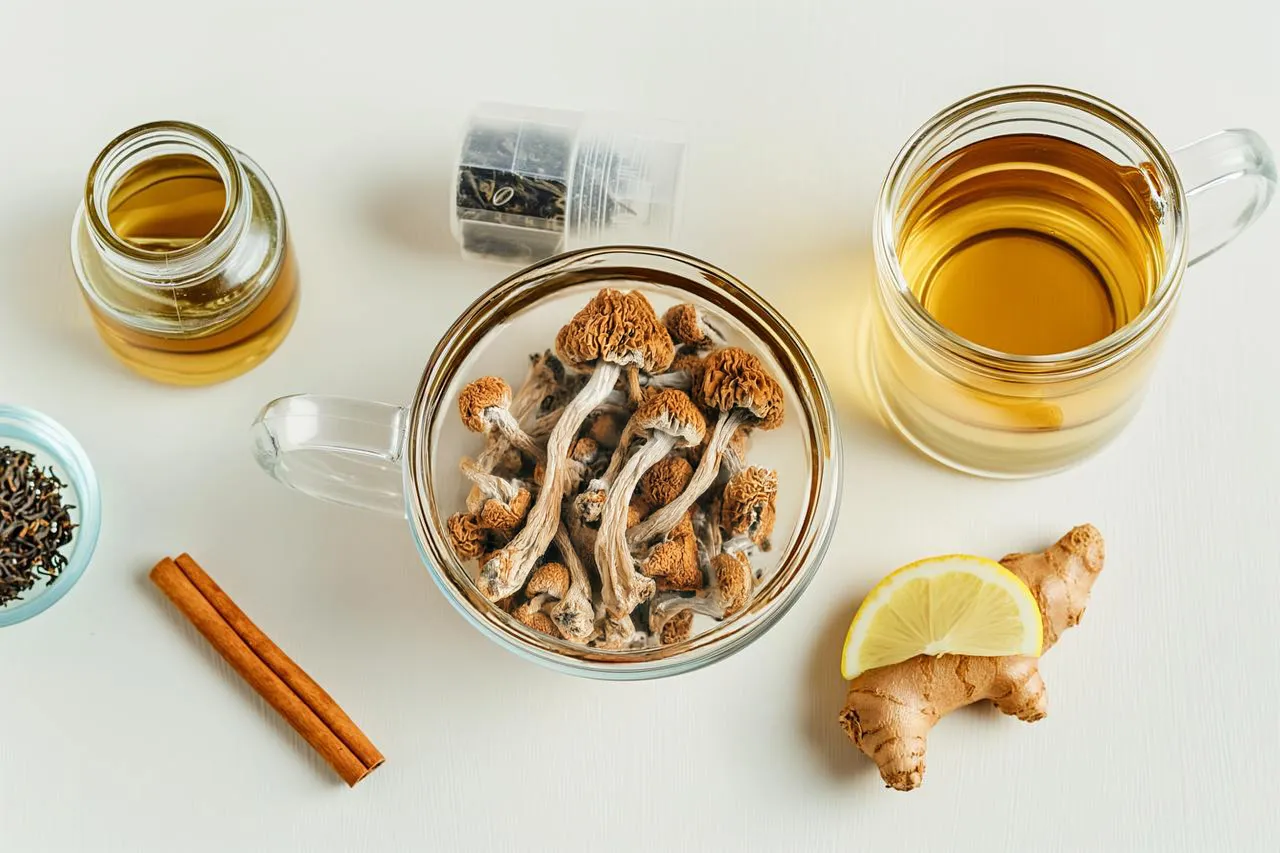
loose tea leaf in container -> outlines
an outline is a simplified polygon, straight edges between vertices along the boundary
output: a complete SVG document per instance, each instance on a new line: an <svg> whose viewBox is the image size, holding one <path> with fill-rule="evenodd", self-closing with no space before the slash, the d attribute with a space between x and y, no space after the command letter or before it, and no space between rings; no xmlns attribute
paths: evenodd
<svg viewBox="0 0 1280 853"><path fill-rule="evenodd" d="M673 235L685 146L679 129L667 123L608 115L485 103L474 110L463 139L455 183L453 229L465 256L524 264L570 249L604 242L665 244Z"/></svg>
<svg viewBox="0 0 1280 853"><path fill-rule="evenodd" d="M71 543L75 528L69 515L74 506L63 504L64 483L49 469L41 469L31 453L4 446L0 450L0 607L18 599L40 582L50 585L56 581L68 563L62 550Z"/></svg>

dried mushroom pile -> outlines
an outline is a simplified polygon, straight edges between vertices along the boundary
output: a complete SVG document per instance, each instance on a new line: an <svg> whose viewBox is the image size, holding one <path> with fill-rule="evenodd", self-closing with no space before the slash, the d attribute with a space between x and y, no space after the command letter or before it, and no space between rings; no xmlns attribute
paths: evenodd
<svg viewBox="0 0 1280 853"><path fill-rule="evenodd" d="M461 471L473 482L465 512L450 517L447 528L459 557L476 561L475 581L481 592L528 627L575 642L615 651L678 642L691 636L695 612L720 620L740 611L751 599L758 579L750 560L756 550L768 550L776 513L777 472L745 464L752 429L776 429L783 421L782 389L757 357L739 348L718 346L719 336L695 305L674 305L661 320L641 292L600 291L557 335L554 350L534 356L523 386L515 392L499 377L481 377L463 388L458 405L466 427L486 437L479 455L461 461Z"/></svg>

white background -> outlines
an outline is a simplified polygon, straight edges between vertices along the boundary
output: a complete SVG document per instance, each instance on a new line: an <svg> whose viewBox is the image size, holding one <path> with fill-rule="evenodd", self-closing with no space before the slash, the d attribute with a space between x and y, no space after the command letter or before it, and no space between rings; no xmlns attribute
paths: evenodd
<svg viewBox="0 0 1280 853"><path fill-rule="evenodd" d="M40 618L0 632L0 851L475 850L1277 849L1280 742L1280 584L1279 213L1274 210L1229 250L1190 271L1178 319L1143 412L1117 443L1079 469L1050 479L1002 484L953 474L917 457L870 416L858 391L854 336L870 276L869 227L876 190L898 145L935 110L980 88L1028 81L1089 89L1132 112L1172 147L1224 126L1248 125L1280 144L1280 9L1272 0L874 3L502 2L317 3L0 1L0 399L45 410L81 438L103 479L106 524L94 564L68 597ZM682 119L693 139L681 247L740 275L792 319L817 355L841 407L847 490L836 541L816 581L790 615L750 649L707 670L673 680L624 686L568 679L519 660L468 628L431 584L401 523L291 494L255 471L245 430L260 404L285 392L314 391L404 401L440 332L505 269L459 260L444 219L454 147L466 109L483 98L575 108L610 108ZM262 163L285 198L305 279L298 325L277 355L249 376L203 391L159 387L125 373L97 342L71 276L66 239L85 173L100 147L122 129L161 117L202 123ZM839 642L859 597L889 568L933 552L1037 549L1084 520L1106 533L1110 557L1086 618L1044 661L1052 715L1031 727L981 708L952 715L933 732L924 788L892 793L837 728ZM389 757L385 767L349 791L174 613L144 578L157 557L189 548L259 624L332 692Z"/></svg>

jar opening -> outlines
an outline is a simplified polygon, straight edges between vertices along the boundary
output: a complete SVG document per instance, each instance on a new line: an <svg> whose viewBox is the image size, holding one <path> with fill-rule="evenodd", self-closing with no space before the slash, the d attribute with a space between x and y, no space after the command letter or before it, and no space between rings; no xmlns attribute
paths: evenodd
<svg viewBox="0 0 1280 853"><path fill-rule="evenodd" d="M85 205L91 230L99 245L116 255L135 262L166 262L196 256L220 242L219 238L228 231L242 198L241 178L232 151L214 135L196 126L179 122L155 122L129 130L111 142L98 157L90 171L86 187Z"/></svg>
<svg viewBox="0 0 1280 853"><path fill-rule="evenodd" d="M118 238L140 251L167 254L184 249L207 238L214 232L226 211L226 188L216 168L205 159L188 154L165 154L138 164L124 174L110 191L106 212L108 225Z"/></svg>

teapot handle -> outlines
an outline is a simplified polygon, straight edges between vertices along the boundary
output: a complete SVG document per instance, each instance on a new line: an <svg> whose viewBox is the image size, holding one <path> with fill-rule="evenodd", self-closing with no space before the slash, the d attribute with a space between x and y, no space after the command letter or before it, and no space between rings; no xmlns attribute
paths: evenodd
<svg viewBox="0 0 1280 853"><path fill-rule="evenodd" d="M255 458L261 468L281 483L314 497L339 504L368 508L403 517L406 513L402 459L407 421L406 409L388 404L329 396L297 395L280 398L268 404L259 414L252 427Z"/></svg>
<svg viewBox="0 0 1280 853"><path fill-rule="evenodd" d="M1188 209L1189 246L1188 263L1193 264L1209 256L1230 242L1256 220L1267 207L1273 195L1277 180L1275 160L1267 144L1256 132L1245 128L1220 131L1173 152L1172 156L1184 187Z"/></svg>

